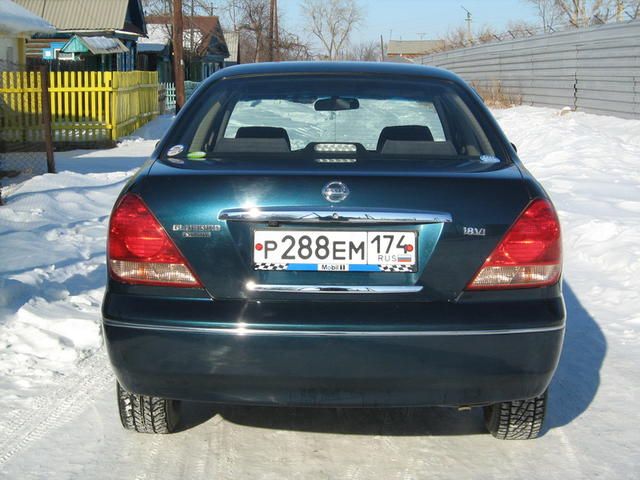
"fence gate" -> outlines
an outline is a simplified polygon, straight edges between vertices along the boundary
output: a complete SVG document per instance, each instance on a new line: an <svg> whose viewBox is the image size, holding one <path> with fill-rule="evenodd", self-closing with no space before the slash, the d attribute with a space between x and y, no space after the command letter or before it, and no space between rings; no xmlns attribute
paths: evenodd
<svg viewBox="0 0 640 480"><path fill-rule="evenodd" d="M163 113L175 113L176 101L176 92L174 83L164 83L160 85L164 91L164 106ZM185 101L189 99L202 82L185 81Z"/></svg>

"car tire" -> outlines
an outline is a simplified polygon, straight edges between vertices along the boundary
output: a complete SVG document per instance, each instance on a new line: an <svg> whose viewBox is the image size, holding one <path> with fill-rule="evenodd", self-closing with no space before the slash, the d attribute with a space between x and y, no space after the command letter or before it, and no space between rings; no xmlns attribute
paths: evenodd
<svg viewBox="0 0 640 480"><path fill-rule="evenodd" d="M161 434L173 433L178 425L180 414L180 401L144 395L133 394L127 391L117 381L117 396L119 412L122 425L127 430L135 431L140 433Z"/></svg>
<svg viewBox="0 0 640 480"><path fill-rule="evenodd" d="M542 429L543 423L545 417L548 394L546 390L544 393L537 397L529 399L503 402L484 407L484 413L485 423L488 430L495 438L506 440L522 440L533 439L539 436Z"/></svg>

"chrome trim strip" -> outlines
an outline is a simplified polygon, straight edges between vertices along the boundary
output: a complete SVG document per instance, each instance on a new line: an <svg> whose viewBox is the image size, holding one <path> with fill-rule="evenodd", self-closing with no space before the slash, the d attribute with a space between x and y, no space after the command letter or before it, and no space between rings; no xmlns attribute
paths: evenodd
<svg viewBox="0 0 640 480"><path fill-rule="evenodd" d="M333 294L384 294L407 293L414 293L419 292L424 288L421 286L369 286L339 285L299 285L277 284L257 284L253 282L247 282L246 289L252 292L267 292L290 293Z"/></svg>
<svg viewBox="0 0 640 480"><path fill-rule="evenodd" d="M218 216L219 221L268 222L291 223L304 224L330 222L334 223L377 224L415 224L452 223L452 218L449 213L439 212L404 210L393 210L375 209L377 210L334 208L324 207L312 208L258 207L251 208L237 208L221 210Z"/></svg>
<svg viewBox="0 0 640 480"><path fill-rule="evenodd" d="M229 328L213 327L201 327L166 325L149 325L117 321L118 320L103 319L104 325L110 326L145 330L188 333L202 333L221 334L239 336L255 335L264 336L292 336L309 337L322 336L345 337L397 337L436 336L475 336L496 335L542 333L563 330L565 326L544 327L517 329L483 330L458 330L436 331L347 331L305 330L277 330L246 327L240 322L238 327Z"/></svg>

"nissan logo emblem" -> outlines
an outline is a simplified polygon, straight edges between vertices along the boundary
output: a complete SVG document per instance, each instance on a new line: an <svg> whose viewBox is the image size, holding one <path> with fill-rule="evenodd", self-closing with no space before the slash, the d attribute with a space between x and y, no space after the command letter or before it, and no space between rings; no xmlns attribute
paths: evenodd
<svg viewBox="0 0 640 480"><path fill-rule="evenodd" d="M343 201L349 196L350 192L349 188L343 183L338 181L332 181L324 186L322 189L322 194L326 200L333 203L337 203Z"/></svg>

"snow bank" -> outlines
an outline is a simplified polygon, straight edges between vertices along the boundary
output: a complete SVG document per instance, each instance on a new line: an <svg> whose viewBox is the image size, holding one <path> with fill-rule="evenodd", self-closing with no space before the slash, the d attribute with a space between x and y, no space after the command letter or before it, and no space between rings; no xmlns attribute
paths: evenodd
<svg viewBox="0 0 640 480"><path fill-rule="evenodd" d="M596 317L605 334L617 335L623 343L640 344L640 315L637 308L640 290L640 121L593 115L576 112L558 117L555 110L527 107L507 109L494 112L512 142L516 144L523 161L550 194L558 210L563 229L565 256L565 278L592 316Z"/></svg>
<svg viewBox="0 0 640 480"><path fill-rule="evenodd" d="M0 207L0 377L0 405L39 394L60 376L72 372L77 362L93 353L101 346L99 312L106 276L105 247L108 216L115 200L126 181L147 158L161 134L171 121L171 117L161 117L123 141L116 149L66 152L55 154L59 173L38 176L12 189L5 206Z"/></svg>
<svg viewBox="0 0 640 480"><path fill-rule="evenodd" d="M56 33L56 28L40 17L34 14L29 10L9 0L2 0L0 3L0 35L13 36L22 36L29 37L33 34L38 33Z"/></svg>

